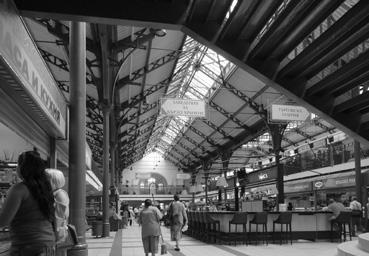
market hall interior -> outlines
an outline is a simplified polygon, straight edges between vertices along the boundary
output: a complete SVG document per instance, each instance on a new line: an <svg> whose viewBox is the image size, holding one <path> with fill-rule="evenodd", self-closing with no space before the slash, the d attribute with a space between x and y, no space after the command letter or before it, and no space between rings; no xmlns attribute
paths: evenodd
<svg viewBox="0 0 369 256"><path fill-rule="evenodd" d="M70 221L77 229L80 244L67 253L71 255L90 255L93 243L110 239L112 251L116 239L124 255L130 249L124 246L130 235L121 222L110 219L111 206L120 214L121 208L139 208L145 199L150 198L165 214L174 194L179 194L188 211L188 229L183 240L193 242L199 248L211 243L212 248L228 248L228 253L252 255L253 241L268 246L255 246L256 250L275 250L279 241L292 239L292 249L309 244L313 249L332 239L337 255L359 255L368 253L367 230L369 127L368 66L369 2L361 0L318 1L196 0L141 0L118 3L107 1L103 3L49 3L45 1L3 0L0 4L0 126L1 205L10 186L19 181L15 172L17 156L22 152L36 148L48 166L62 170L67 179L66 189L70 195ZM332 226L330 211L325 211L330 199L341 202L351 216ZM291 216L289 233L280 232L282 216ZM5 252L9 245L9 229L3 229L0 240ZM349 208L355 197L360 204L358 209ZM185 249L178 252L169 249L170 254L186 253ZM247 246L234 246L242 242L252 243ZM238 230L231 223L238 222Z"/></svg>

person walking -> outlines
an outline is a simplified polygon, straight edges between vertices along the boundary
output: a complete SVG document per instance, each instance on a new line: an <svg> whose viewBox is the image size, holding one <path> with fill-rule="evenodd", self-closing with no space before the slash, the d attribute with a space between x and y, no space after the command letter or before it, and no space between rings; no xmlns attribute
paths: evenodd
<svg viewBox="0 0 369 256"><path fill-rule="evenodd" d="M356 197L352 197L349 208L352 210L352 222L353 226L352 230L352 236L356 236L357 231L361 231L361 222L362 206L360 202L358 202Z"/></svg>
<svg viewBox="0 0 369 256"><path fill-rule="evenodd" d="M133 221L135 218L135 214L131 206L130 205L128 210L129 212L129 223L131 227L133 222Z"/></svg>
<svg viewBox="0 0 369 256"><path fill-rule="evenodd" d="M54 197L51 185L45 171L45 165L38 152L34 150L25 152L20 155L18 159L17 174L22 181L12 186L9 190L0 215L0 227L10 226L10 238L11 242L10 253L11 256L55 256L55 230L53 225L55 218Z"/></svg>
<svg viewBox="0 0 369 256"><path fill-rule="evenodd" d="M179 201L179 197L178 195L174 195L174 201L170 204L168 212L168 216L170 220L171 240L176 242L175 249L176 251L180 251L179 244L179 242L182 236L182 228L187 222L188 221L187 216L185 209L185 207L182 202Z"/></svg>
<svg viewBox="0 0 369 256"><path fill-rule="evenodd" d="M161 234L160 225L160 220L162 216L161 212L155 207L152 206L152 202L150 199L146 199L144 203L144 209L139 213L138 222L141 226L141 233L144 250L146 256L150 253L154 256L158 251L159 238Z"/></svg>
<svg viewBox="0 0 369 256"><path fill-rule="evenodd" d="M55 202L55 209L56 239L57 237L56 246L56 256L67 256L67 250L69 247L65 245L68 235L68 227L67 227L69 215L69 204L70 200L67 192L61 188L65 186L65 178L63 172L57 169L46 169L46 173L47 173L50 181L54 196Z"/></svg>

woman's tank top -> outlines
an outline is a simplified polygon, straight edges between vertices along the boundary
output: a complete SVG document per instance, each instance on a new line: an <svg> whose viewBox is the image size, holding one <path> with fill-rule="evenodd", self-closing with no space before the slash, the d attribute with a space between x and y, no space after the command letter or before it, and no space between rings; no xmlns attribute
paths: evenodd
<svg viewBox="0 0 369 256"><path fill-rule="evenodd" d="M29 192L29 196L24 200L22 202L13 220L10 225L10 236L12 244L13 245L39 244L43 245L50 246L55 244L55 235L53 227L51 222L46 219L40 210L37 202Z"/></svg>

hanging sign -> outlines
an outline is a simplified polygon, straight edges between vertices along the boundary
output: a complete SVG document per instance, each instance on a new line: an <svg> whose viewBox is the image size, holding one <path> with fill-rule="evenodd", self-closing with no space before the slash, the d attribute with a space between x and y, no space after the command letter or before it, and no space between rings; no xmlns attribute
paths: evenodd
<svg viewBox="0 0 369 256"><path fill-rule="evenodd" d="M273 121L305 121L306 119L309 115L310 114L304 107L292 105L281 105L273 104L271 107L271 114L270 119Z"/></svg>
<svg viewBox="0 0 369 256"><path fill-rule="evenodd" d="M170 98L161 98L161 114L167 115L170 116L178 116L197 117L201 117L205 118L206 116L206 106L205 101L197 100Z"/></svg>
<svg viewBox="0 0 369 256"><path fill-rule="evenodd" d="M135 178L138 179L149 179L151 177L151 173L136 173Z"/></svg>
<svg viewBox="0 0 369 256"><path fill-rule="evenodd" d="M191 178L191 175L187 173L178 173L176 176L177 180L178 179L186 180Z"/></svg>

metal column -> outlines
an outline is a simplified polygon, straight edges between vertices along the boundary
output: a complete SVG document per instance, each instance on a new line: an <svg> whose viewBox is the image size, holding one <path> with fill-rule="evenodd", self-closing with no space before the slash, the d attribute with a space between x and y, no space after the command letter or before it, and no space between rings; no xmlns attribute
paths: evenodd
<svg viewBox="0 0 369 256"><path fill-rule="evenodd" d="M76 226L78 236L80 244L68 251L68 256L75 255L88 255L85 233L86 226L85 222L86 192L86 150L85 146L86 140L86 76L86 40L85 23L81 22L71 22L70 33L70 127L69 132L70 136L69 141L69 184L70 206L70 222Z"/></svg>
<svg viewBox="0 0 369 256"><path fill-rule="evenodd" d="M110 132L109 127L110 111L110 107L108 106L103 106L103 199L103 237L108 237L110 234L109 211L109 191L110 187L109 168L109 134Z"/></svg>
<svg viewBox="0 0 369 256"><path fill-rule="evenodd" d="M279 211L279 204L283 204L284 202L284 171L283 167L280 163L281 142L283 137L284 132L287 126L287 124L272 124L268 123L267 126L268 124L269 131L272 138L273 146L273 150L275 155L275 159L277 168L277 179L278 201L277 208Z"/></svg>
<svg viewBox="0 0 369 256"><path fill-rule="evenodd" d="M361 159L360 142L359 142L355 140L354 143L354 149L355 167L355 182L356 186L355 188L357 200L361 203L363 202L362 197L362 191L361 193L362 184L361 179L362 181L361 172Z"/></svg>

